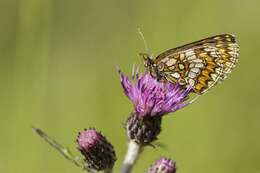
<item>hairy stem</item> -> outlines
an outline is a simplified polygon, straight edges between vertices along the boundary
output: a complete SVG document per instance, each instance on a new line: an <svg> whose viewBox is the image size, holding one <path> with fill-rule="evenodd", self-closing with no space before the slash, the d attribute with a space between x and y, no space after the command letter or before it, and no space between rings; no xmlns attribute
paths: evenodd
<svg viewBox="0 0 260 173"><path fill-rule="evenodd" d="M73 155L69 150L69 149L63 146L46 134L45 132L38 128L32 127L35 132L44 140L54 148L58 151L67 159L73 163L77 166L90 172L92 171L88 170L84 164L83 160L79 157Z"/></svg>
<svg viewBox="0 0 260 173"><path fill-rule="evenodd" d="M124 163L123 161L123 166L121 170L121 173L129 173L131 172L133 167L135 163L138 158L138 157L142 151L142 147L133 141L130 140L129 144L128 145L128 150L125 156Z"/></svg>

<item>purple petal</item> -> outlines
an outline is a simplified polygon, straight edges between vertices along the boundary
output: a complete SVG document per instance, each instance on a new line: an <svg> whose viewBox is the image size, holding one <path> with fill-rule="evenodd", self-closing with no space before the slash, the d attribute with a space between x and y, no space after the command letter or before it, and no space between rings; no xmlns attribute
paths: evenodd
<svg viewBox="0 0 260 173"><path fill-rule="evenodd" d="M126 95L132 102L138 115L142 117L147 116L162 116L171 112L173 112L184 107L189 104L185 103L192 88L190 86L186 89L181 88L178 84L174 84L169 82L159 82L155 79L148 73L144 73L142 76L138 74L137 70L133 69L133 77L131 82L127 77L122 74L121 70L118 70L120 75L122 87Z"/></svg>

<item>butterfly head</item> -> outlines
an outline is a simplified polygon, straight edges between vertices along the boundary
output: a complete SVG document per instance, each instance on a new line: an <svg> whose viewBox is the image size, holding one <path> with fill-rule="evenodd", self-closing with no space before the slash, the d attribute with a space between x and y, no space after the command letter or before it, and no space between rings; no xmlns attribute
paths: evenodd
<svg viewBox="0 0 260 173"><path fill-rule="evenodd" d="M159 81L163 78L162 74L161 74L159 69L157 65L154 61L150 55L144 53L140 53L140 57L141 55L144 61L144 66L150 74L151 76L155 78Z"/></svg>

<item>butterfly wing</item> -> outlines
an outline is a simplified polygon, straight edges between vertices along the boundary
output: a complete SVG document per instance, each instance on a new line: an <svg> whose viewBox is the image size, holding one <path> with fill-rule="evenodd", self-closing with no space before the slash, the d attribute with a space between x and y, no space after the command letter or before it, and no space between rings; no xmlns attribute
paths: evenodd
<svg viewBox="0 0 260 173"><path fill-rule="evenodd" d="M231 71L234 68L239 56L239 48L234 36L229 34L221 34L223 35L218 35L201 40L182 46L168 50L157 56L154 61L160 72L164 77L167 80L174 83L178 82L181 85L186 86L192 86L194 91L199 94L203 93L215 85L219 82L225 79Z"/></svg>

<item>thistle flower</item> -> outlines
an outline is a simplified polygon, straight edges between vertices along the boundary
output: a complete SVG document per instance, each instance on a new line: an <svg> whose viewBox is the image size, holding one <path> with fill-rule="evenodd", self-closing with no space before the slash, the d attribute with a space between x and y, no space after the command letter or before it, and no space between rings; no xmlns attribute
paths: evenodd
<svg viewBox="0 0 260 173"><path fill-rule="evenodd" d="M174 112L186 106L189 103L185 103L188 97L189 91L190 93L191 88L183 89L178 84L174 84L167 81L165 82L159 82L148 73L139 76L138 72L134 72L132 76L132 81L129 80L127 76L123 75L119 69L119 73L121 78L121 84L123 88L125 95L130 99L134 106L135 112L140 118L146 117L163 116L171 112Z"/></svg>
<svg viewBox="0 0 260 173"><path fill-rule="evenodd" d="M130 140L134 140L137 144L146 145L157 139L157 137L161 130L161 117L169 113L174 112L188 105L187 101L189 92L190 92L191 88L184 89L180 86L166 81L164 82L159 82L148 73L144 73L143 75L139 75L137 71L133 68L132 81L126 76L122 74L121 70L119 70L119 74L121 79L121 84L123 88L125 95L130 99L134 106L134 110L131 114L126 123L127 134Z"/></svg>
<svg viewBox="0 0 260 173"><path fill-rule="evenodd" d="M86 165L89 169L99 171L112 169L116 160L116 157L115 152L113 147L106 139L102 134L98 132L94 129L85 129L84 131L79 133L79 135L77 139L78 148L80 152L81 152L85 159Z"/></svg>
<svg viewBox="0 0 260 173"><path fill-rule="evenodd" d="M160 159L155 162L154 165L151 166L147 172L148 173L175 173L176 171L176 163L173 161L169 159L163 157L163 158Z"/></svg>

